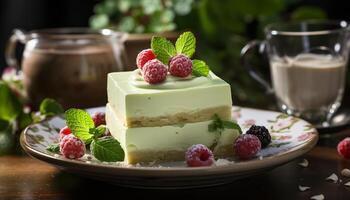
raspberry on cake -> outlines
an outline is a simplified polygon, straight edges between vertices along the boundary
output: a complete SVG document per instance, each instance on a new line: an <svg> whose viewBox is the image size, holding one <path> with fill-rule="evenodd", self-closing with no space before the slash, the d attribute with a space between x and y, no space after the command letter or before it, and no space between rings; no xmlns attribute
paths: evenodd
<svg viewBox="0 0 350 200"><path fill-rule="evenodd" d="M156 59L155 59L148 61L143 67L142 74L145 81L151 84L157 84L162 82L166 79L167 73L167 69L165 65L158 60Z"/></svg>
<svg viewBox="0 0 350 200"><path fill-rule="evenodd" d="M171 75L181 77L185 77L189 76L192 72L192 62L189 58L184 55L180 54L175 56L170 60L169 67L169 71Z"/></svg>
<svg viewBox="0 0 350 200"><path fill-rule="evenodd" d="M155 54L153 53L152 49L144 49L146 50L142 50L137 56L136 61L137 67L141 69L142 71L144 64L145 66L145 63L151 60L156 58Z"/></svg>

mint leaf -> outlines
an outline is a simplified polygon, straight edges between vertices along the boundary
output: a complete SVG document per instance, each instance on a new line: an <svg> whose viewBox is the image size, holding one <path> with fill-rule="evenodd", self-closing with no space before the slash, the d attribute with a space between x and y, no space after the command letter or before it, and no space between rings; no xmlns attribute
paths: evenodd
<svg viewBox="0 0 350 200"><path fill-rule="evenodd" d="M218 131L221 132L224 128L222 121L216 113L213 117L213 119L212 124L211 122L208 126L208 131L210 132L214 132Z"/></svg>
<svg viewBox="0 0 350 200"><path fill-rule="evenodd" d="M123 161L125 155L123 150L118 141L112 137L111 136L107 136L107 137L100 138L96 140L93 140L90 146L90 149L93 156L97 159L101 161L112 162L119 161Z"/></svg>
<svg viewBox="0 0 350 200"><path fill-rule="evenodd" d="M192 74L195 76L203 76L207 77L209 74L209 67L204 61L195 59L196 60L192 60Z"/></svg>
<svg viewBox="0 0 350 200"><path fill-rule="evenodd" d="M240 134L242 134L242 130L240 126L236 123L232 121L222 121L223 127L227 129L234 129L238 130Z"/></svg>
<svg viewBox="0 0 350 200"><path fill-rule="evenodd" d="M71 130L74 135L80 139L86 144L90 143L93 136L94 135L90 134L90 129L95 128L94 123L90 115L86 111L79 109L72 108L72 109L67 110L65 113L66 123L67 125Z"/></svg>
<svg viewBox="0 0 350 200"><path fill-rule="evenodd" d="M32 123L33 123L33 121L31 113L27 113L21 112L18 116L17 118L18 124L19 129L22 130Z"/></svg>
<svg viewBox="0 0 350 200"><path fill-rule="evenodd" d="M177 54L183 54L189 57L190 58L192 57L195 51L196 45L196 39L192 32L184 32L184 33L180 35L175 44Z"/></svg>
<svg viewBox="0 0 350 200"><path fill-rule="evenodd" d="M96 128L92 128L89 130L90 134L93 134L94 136L94 138L98 138L102 136L106 131L107 129L105 125L101 125Z"/></svg>
<svg viewBox="0 0 350 200"><path fill-rule="evenodd" d="M1 81L0 82L0 119L4 119L5 120L10 121L14 119L19 115L22 110L22 106L19 100L13 93L7 84Z"/></svg>
<svg viewBox="0 0 350 200"><path fill-rule="evenodd" d="M170 41L163 37L153 37L151 41L151 47L153 51L156 55L157 59L161 61L163 63L167 65L171 57L175 56L176 55L176 51L174 46Z"/></svg>
<svg viewBox="0 0 350 200"><path fill-rule="evenodd" d="M41 102L40 107L39 109L41 114L44 115L50 116L53 115L60 114L64 113L64 110L62 106L56 101L54 99L46 98Z"/></svg>
<svg viewBox="0 0 350 200"><path fill-rule="evenodd" d="M231 121L227 121L221 120L217 114L216 113L213 117L213 122L208 125L208 131L211 132L220 132L224 130L225 129L234 129L238 130L240 134L242 134L242 130L240 126L235 122Z"/></svg>
<svg viewBox="0 0 350 200"><path fill-rule="evenodd" d="M60 151L60 147L58 143L55 143L50 145L45 149L53 153L59 153Z"/></svg>

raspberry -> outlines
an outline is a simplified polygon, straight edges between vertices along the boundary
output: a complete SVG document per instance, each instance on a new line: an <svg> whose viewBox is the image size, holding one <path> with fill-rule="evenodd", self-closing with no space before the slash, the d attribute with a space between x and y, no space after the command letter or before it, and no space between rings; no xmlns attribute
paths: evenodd
<svg viewBox="0 0 350 200"><path fill-rule="evenodd" d="M136 59L137 67L141 69L142 70L144 65L150 60L155 59L156 57L156 56L151 49L146 49L144 50L143 50L138 54Z"/></svg>
<svg viewBox="0 0 350 200"><path fill-rule="evenodd" d="M259 138L254 135L248 134L242 134L244 135L240 135L236 140L234 144L234 149L236 154L240 159L244 160L249 159L253 157L260 151L261 147L261 143L259 139Z"/></svg>
<svg viewBox="0 0 350 200"><path fill-rule="evenodd" d="M158 60L156 59L155 59L148 61L143 67L143 77L145 81L151 84L155 84L163 82L166 78L167 73L167 69L165 65Z"/></svg>
<svg viewBox="0 0 350 200"><path fill-rule="evenodd" d="M60 130L59 135L59 140L61 141L62 140L64 136L69 135L71 134L71 130L66 126Z"/></svg>
<svg viewBox="0 0 350 200"><path fill-rule="evenodd" d="M337 150L340 155L344 158L346 159L350 159L350 137L348 137L342 140L342 141L338 143Z"/></svg>
<svg viewBox="0 0 350 200"><path fill-rule="evenodd" d="M175 56L170 60L169 67L169 71L171 75L179 77L185 77L189 76L192 72L192 62L189 58L184 55L180 54Z"/></svg>
<svg viewBox="0 0 350 200"><path fill-rule="evenodd" d="M271 142L271 136L268 130L264 126L260 126L252 125L248 131L245 133L248 134L254 135L258 137L261 143L262 148L264 148L268 146Z"/></svg>
<svg viewBox="0 0 350 200"><path fill-rule="evenodd" d="M96 112L92 117L93 120L96 128L97 127L100 125L105 125L106 123L105 117L105 113L103 112Z"/></svg>
<svg viewBox="0 0 350 200"><path fill-rule="evenodd" d="M70 159L76 159L82 157L85 153L85 144L79 139L72 135L65 135L67 136L63 137L60 143L60 150L61 154Z"/></svg>
<svg viewBox="0 0 350 200"><path fill-rule="evenodd" d="M188 149L185 155L185 158L188 166L192 167L209 166L213 164L214 162L214 157L212 151L202 144L195 144L197 145L193 145L189 148Z"/></svg>

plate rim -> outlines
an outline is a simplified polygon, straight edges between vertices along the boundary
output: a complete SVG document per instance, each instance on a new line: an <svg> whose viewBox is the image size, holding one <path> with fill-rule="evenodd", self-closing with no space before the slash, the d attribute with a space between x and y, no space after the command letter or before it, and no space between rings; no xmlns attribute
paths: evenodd
<svg viewBox="0 0 350 200"><path fill-rule="evenodd" d="M190 167L163 167L159 168L155 167L130 167L110 164L88 163L83 161L60 158L54 156L37 150L31 147L26 141L25 136L29 128L50 120L53 118L50 118L30 125L23 130L20 136L20 144L26 153L35 158L56 166L65 168L66 167L74 167L83 170L92 171L90 170L107 172L111 174L117 174L121 176L128 176L131 174L145 177L164 176L194 176L209 175L241 173L263 169L286 163L310 151L317 143L319 136L317 129L312 125L312 129L313 137L301 144L294 146L286 151L274 155L270 157L264 157L264 159L256 159L224 165L192 168ZM238 107L240 108L266 112L281 113L279 112L252 108ZM305 123L313 125L303 119L297 118ZM95 107L99 109L103 107ZM89 109L95 109L94 107Z"/></svg>

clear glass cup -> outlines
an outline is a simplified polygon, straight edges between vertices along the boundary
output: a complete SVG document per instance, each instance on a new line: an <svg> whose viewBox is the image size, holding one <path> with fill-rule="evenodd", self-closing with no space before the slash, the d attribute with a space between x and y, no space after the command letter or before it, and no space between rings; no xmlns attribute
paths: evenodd
<svg viewBox="0 0 350 200"><path fill-rule="evenodd" d="M5 53L6 60L9 66L15 66L23 70L25 91L31 103L37 107L42 100L47 97L53 98L60 102L65 108L74 107L85 107L100 106L105 104L107 95L106 92L107 73L115 71L121 71L125 69L126 55L124 49L124 42L126 34L106 29L97 31L86 28L57 28L55 29L49 29L37 30L26 32L22 30L16 29L10 39ZM24 44L24 48L21 65L21 68L15 56L17 42Z"/></svg>
<svg viewBox="0 0 350 200"><path fill-rule="evenodd" d="M247 69L252 77L267 89L268 92L275 93L279 109L290 115L298 116L318 125L327 126L330 119L341 104L345 86L346 71L349 51L349 26L347 22L343 21L336 22L332 21L309 21L311 22L289 23L280 23L268 25L265 29L265 41L251 41L242 49L241 54L242 63ZM249 63L249 53L258 48L260 53L266 53L270 64L271 84Z"/></svg>

